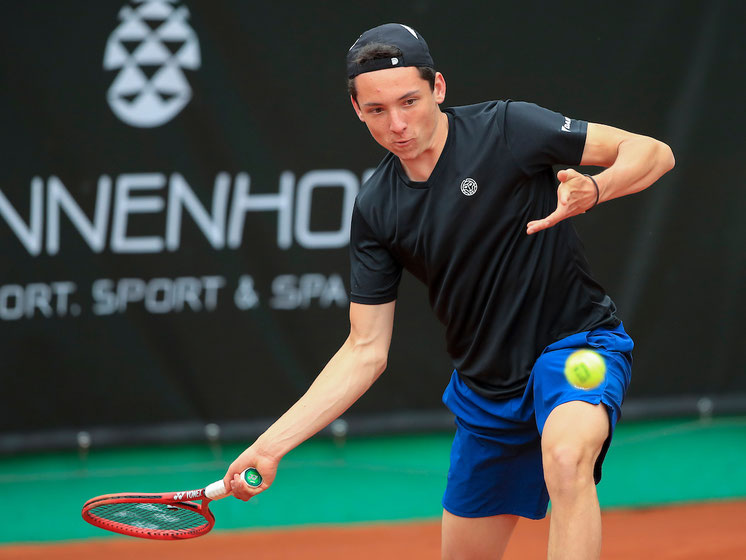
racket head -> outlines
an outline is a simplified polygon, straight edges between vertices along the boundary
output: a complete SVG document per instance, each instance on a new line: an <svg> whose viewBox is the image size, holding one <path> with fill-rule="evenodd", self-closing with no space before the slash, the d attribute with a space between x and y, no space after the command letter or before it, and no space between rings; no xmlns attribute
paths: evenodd
<svg viewBox="0 0 746 560"><path fill-rule="evenodd" d="M114 532L135 537L160 540L180 540L202 536L213 528L215 521L213 514L209 509L209 498L199 502L174 500L172 495L139 493L120 493L100 496L88 500L82 508L82 519L93 525Z"/></svg>

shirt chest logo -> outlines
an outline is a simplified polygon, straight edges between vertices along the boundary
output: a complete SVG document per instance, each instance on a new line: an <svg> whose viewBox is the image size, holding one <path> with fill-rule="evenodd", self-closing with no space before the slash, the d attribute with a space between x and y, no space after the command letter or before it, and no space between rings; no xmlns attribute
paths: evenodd
<svg viewBox="0 0 746 560"><path fill-rule="evenodd" d="M477 182L472 178L465 178L461 183L460 187L462 193L466 196L470 196L474 195L477 191L478 187Z"/></svg>

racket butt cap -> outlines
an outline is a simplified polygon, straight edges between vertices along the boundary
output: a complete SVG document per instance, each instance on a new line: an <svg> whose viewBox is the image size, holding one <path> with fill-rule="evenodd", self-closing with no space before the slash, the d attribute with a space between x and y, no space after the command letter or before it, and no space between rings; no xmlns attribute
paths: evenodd
<svg viewBox="0 0 746 560"><path fill-rule="evenodd" d="M263 480L256 468L250 467L243 472L243 477L247 484L252 487L259 487Z"/></svg>

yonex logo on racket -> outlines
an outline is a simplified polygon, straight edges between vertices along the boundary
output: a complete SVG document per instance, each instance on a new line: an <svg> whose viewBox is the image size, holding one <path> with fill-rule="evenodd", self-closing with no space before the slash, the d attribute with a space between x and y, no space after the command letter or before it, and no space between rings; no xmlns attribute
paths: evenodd
<svg viewBox="0 0 746 560"><path fill-rule="evenodd" d="M470 178L465 178L461 183L460 187L463 194L467 196L473 196L477 191L478 187L477 183L474 179Z"/></svg>
<svg viewBox="0 0 746 560"><path fill-rule="evenodd" d="M187 499L193 499L198 498L202 496L202 489L198 490L185 492L179 492L175 494L174 499L178 500Z"/></svg>

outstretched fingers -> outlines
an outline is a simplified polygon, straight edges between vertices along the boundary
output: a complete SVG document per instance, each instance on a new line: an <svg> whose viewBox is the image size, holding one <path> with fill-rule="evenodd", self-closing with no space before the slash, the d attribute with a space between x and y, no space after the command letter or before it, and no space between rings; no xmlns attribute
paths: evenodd
<svg viewBox="0 0 746 560"><path fill-rule="evenodd" d="M543 219L532 221L528 223L526 233L530 235L549 228L555 225L566 218L570 217L567 210L567 205L560 202L558 202L558 206L555 211Z"/></svg>
<svg viewBox="0 0 746 560"><path fill-rule="evenodd" d="M528 222L526 233L530 235L554 226L561 221L571 217L585 212L596 204L598 196L594 181L572 169L558 171L557 177L560 182L557 191L557 209L543 219Z"/></svg>

